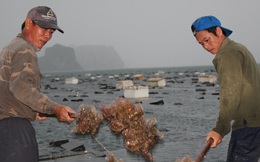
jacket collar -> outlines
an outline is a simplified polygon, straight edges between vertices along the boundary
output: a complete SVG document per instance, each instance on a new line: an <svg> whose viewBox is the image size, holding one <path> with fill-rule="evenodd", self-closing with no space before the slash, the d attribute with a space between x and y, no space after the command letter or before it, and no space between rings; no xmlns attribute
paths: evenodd
<svg viewBox="0 0 260 162"><path fill-rule="evenodd" d="M33 47L36 52L39 52L40 50L40 49L27 40L27 38L23 35L20 33L16 36L19 38L21 38L27 42Z"/></svg>
<svg viewBox="0 0 260 162"><path fill-rule="evenodd" d="M227 45L231 40L229 39L231 38L226 37L223 41L221 45L217 54L217 56L220 52L221 54L221 52Z"/></svg>

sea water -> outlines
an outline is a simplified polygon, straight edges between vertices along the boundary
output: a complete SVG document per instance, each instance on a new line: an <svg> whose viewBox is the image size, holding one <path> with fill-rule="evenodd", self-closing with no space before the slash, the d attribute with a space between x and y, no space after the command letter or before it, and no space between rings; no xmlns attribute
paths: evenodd
<svg viewBox="0 0 260 162"><path fill-rule="evenodd" d="M213 66L199 66L195 67L175 67L134 69L109 70L74 72L53 73L43 74L41 91L48 96L54 101L71 107L76 111L81 103L93 105L100 111L100 104L109 104L117 97L123 97L123 90L115 90L116 81L132 78L130 77L135 74L144 74L145 78L154 77L161 77L166 79L166 86L162 88L149 88L150 93L148 98L136 99L142 103L145 118L149 118L153 117L157 119L157 127L164 135L164 140L156 144L151 150L155 160L159 162L173 162L178 158L188 155L194 159L197 157L206 144L205 139L208 132L214 127L219 109L219 95L216 95L219 91L218 83L209 86L205 84L201 84L197 82L198 74L201 73L217 75ZM59 147L50 146L49 143L55 141L76 139L82 142L87 149L106 151L96 142L91 135L76 135L71 131L75 123L69 124L61 123L54 118L49 118L44 121L36 121L32 122L36 131L40 154L40 156L64 154L67 151ZM125 150L124 143L122 136L114 134L110 129L107 122L105 120L100 127L96 137L107 150L115 152L116 158L121 158L126 161L145 161L145 159L140 155L130 153ZM225 161L230 135L226 135L218 147L210 150L205 158L208 162ZM65 84L65 78L73 76L79 79L79 84L73 85ZM146 85L146 80L141 81L133 80L134 85ZM149 103L164 100L164 105L153 105ZM94 79L84 75L89 73L96 78ZM160 74L156 73L160 70L165 72Z"/></svg>

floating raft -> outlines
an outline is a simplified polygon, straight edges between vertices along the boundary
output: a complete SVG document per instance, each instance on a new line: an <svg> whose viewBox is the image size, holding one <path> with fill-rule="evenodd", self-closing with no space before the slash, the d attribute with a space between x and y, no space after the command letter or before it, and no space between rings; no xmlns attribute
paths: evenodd
<svg viewBox="0 0 260 162"><path fill-rule="evenodd" d="M117 81L116 84L116 89L125 89L131 86L133 86L133 81L131 80L123 80L121 81Z"/></svg>
<svg viewBox="0 0 260 162"><path fill-rule="evenodd" d="M106 154L103 152L98 151L90 149L86 149L84 145L81 141L73 139L74 140L63 140L52 142L51 141L50 146L55 147L60 147L64 149L66 151L59 153L52 154L50 155L46 155L40 156L39 161L52 162L79 162L83 161L86 162L91 162L95 161L96 162L105 162L106 160Z"/></svg>
<svg viewBox="0 0 260 162"><path fill-rule="evenodd" d="M144 74L136 74L132 76L133 80L141 80L141 81L145 79Z"/></svg>
<svg viewBox="0 0 260 162"><path fill-rule="evenodd" d="M127 98L145 98L149 97L149 91L148 86L133 86L126 88L124 91L124 97Z"/></svg>
<svg viewBox="0 0 260 162"><path fill-rule="evenodd" d="M70 77L72 78L66 78L65 80L65 84L78 84L78 79L74 77Z"/></svg>
<svg viewBox="0 0 260 162"><path fill-rule="evenodd" d="M149 78L147 81L149 87L165 87L166 86L166 82L164 78Z"/></svg>
<svg viewBox="0 0 260 162"><path fill-rule="evenodd" d="M198 78L198 82L201 83L215 83L217 81L217 77L214 75L199 75Z"/></svg>

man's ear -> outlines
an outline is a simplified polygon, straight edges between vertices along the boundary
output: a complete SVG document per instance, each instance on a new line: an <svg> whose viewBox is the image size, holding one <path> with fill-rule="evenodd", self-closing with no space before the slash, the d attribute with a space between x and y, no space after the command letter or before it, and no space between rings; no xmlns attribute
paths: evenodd
<svg viewBox="0 0 260 162"><path fill-rule="evenodd" d="M25 28L29 29L30 28L34 25L34 22L30 19L26 18L25 23Z"/></svg>
<svg viewBox="0 0 260 162"><path fill-rule="evenodd" d="M216 32L217 36L222 36L224 34L221 28L220 27L216 27Z"/></svg>

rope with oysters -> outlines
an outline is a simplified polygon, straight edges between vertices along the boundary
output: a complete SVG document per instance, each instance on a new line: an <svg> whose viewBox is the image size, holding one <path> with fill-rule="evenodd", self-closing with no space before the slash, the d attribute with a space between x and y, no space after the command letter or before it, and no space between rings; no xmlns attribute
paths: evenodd
<svg viewBox="0 0 260 162"><path fill-rule="evenodd" d="M91 134L94 138L104 149L110 153L107 160L110 162L115 161L124 161L121 159L117 160L114 155L107 150L95 137L95 135L98 131L98 129L103 120L105 119L109 122L109 126L112 131L116 134L122 134L125 144L126 149L131 152L139 154L143 156L148 160L152 162L154 161L152 154L150 151L151 149L158 141L163 140L163 135L156 127L157 122L156 118L145 119L141 103L134 103L132 100L123 98L117 98L108 105L100 105L101 113L93 106L82 104L79 106L78 113L76 117L76 124L72 131L77 134Z"/></svg>

